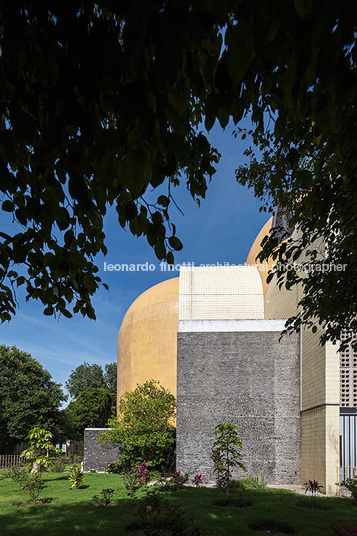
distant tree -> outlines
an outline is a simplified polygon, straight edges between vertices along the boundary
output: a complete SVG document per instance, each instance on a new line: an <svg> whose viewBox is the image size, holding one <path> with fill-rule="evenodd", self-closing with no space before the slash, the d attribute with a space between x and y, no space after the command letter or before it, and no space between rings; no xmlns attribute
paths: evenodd
<svg viewBox="0 0 357 536"><path fill-rule="evenodd" d="M106 389L106 384L103 373L103 370L101 366L96 364L90 364L86 363L79 365L76 369L72 371L68 379L65 383L65 387L69 392L72 398L76 399L81 393L89 388L99 388Z"/></svg>
<svg viewBox="0 0 357 536"><path fill-rule="evenodd" d="M116 395L117 391L117 364L118 363L114 362L113 363L105 364L104 369L105 370L104 377L105 382L106 386L107 389Z"/></svg>
<svg viewBox="0 0 357 536"><path fill-rule="evenodd" d="M173 419L175 415L176 404L175 397L167 390L157 382L153 380L149 380L142 385L138 385L135 390L126 393L120 398L118 409L118 417L113 417L108 421L109 430L102 433L99 440L104 445L113 443L122 446L121 460L125 463L132 464L145 460L151 466L159 467L165 463L168 450L175 440L174 433Z"/></svg>
<svg viewBox="0 0 357 536"><path fill-rule="evenodd" d="M72 439L83 440L83 432L86 427L102 428L106 426L108 421L115 411L116 395L104 388L89 388L80 393L76 400L70 402L64 411L65 417L65 432L67 436Z"/></svg>
<svg viewBox="0 0 357 536"><path fill-rule="evenodd" d="M54 432L61 419L59 406L66 398L59 384L52 381L50 373L42 367L40 363L29 354L14 347L8 347L1 344L0 349L0 453L11 453L15 445L25 439L30 428L39 427Z"/></svg>

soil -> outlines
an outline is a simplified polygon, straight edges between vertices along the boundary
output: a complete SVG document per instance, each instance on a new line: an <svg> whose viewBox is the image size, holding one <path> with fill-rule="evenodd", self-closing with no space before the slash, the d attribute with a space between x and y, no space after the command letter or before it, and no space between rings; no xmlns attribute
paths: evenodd
<svg viewBox="0 0 357 536"><path fill-rule="evenodd" d="M52 502L52 498L45 498L47 499L38 500L34 503L31 501L22 502L14 503L14 506L20 507L21 506L31 506L41 504L47 504L51 502Z"/></svg>

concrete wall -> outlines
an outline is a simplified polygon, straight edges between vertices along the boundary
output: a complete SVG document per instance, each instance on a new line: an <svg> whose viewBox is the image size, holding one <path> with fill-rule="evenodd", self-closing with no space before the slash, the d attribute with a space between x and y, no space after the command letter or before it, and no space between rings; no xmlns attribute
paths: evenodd
<svg viewBox="0 0 357 536"><path fill-rule="evenodd" d="M337 472L339 465L339 417L340 361L336 346L328 343L324 346L320 345L319 340L323 332L320 328L313 334L311 330L303 329L301 335L302 386L301 421L301 457L302 461L301 470L301 477L302 483L310 479L316 479L322 484L326 493L336 493ZM287 318L296 314L298 310L298 301L303 297L302 285L295 286L292 290L279 289L274 279L269 285L265 298L265 316L270 319Z"/></svg>
<svg viewBox="0 0 357 536"><path fill-rule="evenodd" d="M104 451L103 447L95 441L100 432L108 429L100 428L86 428L84 432L84 470L89 471L94 468L97 471L105 471L107 465L112 462L118 460L119 456L119 447L114 447Z"/></svg>
<svg viewBox="0 0 357 536"><path fill-rule="evenodd" d="M220 423L231 423L236 425L243 444L243 462L251 474L264 473L268 480L275 483L300 483L300 429L299 340L296 334L279 341L280 331L222 332L194 332L187 330L178 334L177 447L177 469L183 471L196 470L203 473L204 479L213 480L212 463L210 459L211 446L214 440L213 427Z"/></svg>

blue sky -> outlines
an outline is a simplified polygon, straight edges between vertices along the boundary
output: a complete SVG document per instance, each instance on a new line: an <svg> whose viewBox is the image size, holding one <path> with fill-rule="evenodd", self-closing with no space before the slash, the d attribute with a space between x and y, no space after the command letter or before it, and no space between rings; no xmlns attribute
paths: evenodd
<svg viewBox="0 0 357 536"><path fill-rule="evenodd" d="M102 280L109 285L109 292L101 287L93 299L97 320L93 321L77 315L71 319L47 317L43 315L43 305L34 301L27 302L19 296L19 307L16 316L8 323L0 325L0 343L17 347L31 354L50 372L54 381L64 384L72 370L84 362L102 365L116 360L116 343L121 321L132 302L149 287L178 274L160 270L160 264L144 237L137 238L121 228L116 219L115 211L110 211L105 221L108 255L96 258ZM206 198L198 208L183 185L173 191L175 200L184 214L173 208L171 218L177 227L177 235L183 243L183 250L175 254L175 263L191 262L196 265L222 263L239 264L244 263L251 244L261 228L270 216L259 212L259 203L254 197L253 192L236 183L234 171L239 164L245 161L243 154L246 144L233 138L229 127L224 132L217 124L210 133L210 139L222 155L218 169L209 186ZM150 272L104 272L104 262L113 264L138 263L147 263L155 265L155 270Z"/></svg>

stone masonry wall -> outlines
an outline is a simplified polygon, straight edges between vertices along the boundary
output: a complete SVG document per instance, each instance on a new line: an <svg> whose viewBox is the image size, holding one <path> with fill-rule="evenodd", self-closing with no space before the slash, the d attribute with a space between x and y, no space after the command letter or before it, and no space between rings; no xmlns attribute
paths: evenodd
<svg viewBox="0 0 357 536"><path fill-rule="evenodd" d="M104 451L102 445L96 443L96 439L99 433L106 429L102 428L86 428L84 432L84 470L89 471L94 468L97 471L105 471L107 465L112 462L118 460L119 456L119 447L115 447L105 450Z"/></svg>
<svg viewBox="0 0 357 536"><path fill-rule="evenodd" d="M234 332L178 333L177 437L177 469L181 471L193 470L202 473L205 480L214 480L210 458L211 446L214 440L213 427L220 423L231 423L236 425L243 444L243 461L249 474L264 474L269 483L300 483L300 389L299 340L297 335L286 336L279 342L280 332L257 331L253 332Z"/></svg>

